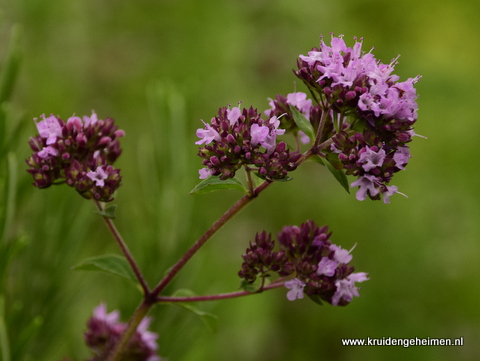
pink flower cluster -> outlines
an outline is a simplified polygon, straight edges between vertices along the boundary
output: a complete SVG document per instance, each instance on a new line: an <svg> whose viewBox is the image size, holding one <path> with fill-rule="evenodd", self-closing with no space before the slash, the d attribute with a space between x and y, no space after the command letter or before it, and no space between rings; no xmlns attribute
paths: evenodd
<svg viewBox="0 0 480 361"><path fill-rule="evenodd" d="M298 62L298 69L295 73L310 89L324 112L328 112L330 121L336 124L336 131L334 135L334 146L330 149L331 153L329 157L347 170L347 174L358 176L357 180L350 185L358 188L356 196L358 200L383 198L384 202L388 204L391 195L398 192L397 187L388 185L394 173L405 169L410 157L408 145L414 133L413 126L417 119L418 108L416 90L414 86L420 77L410 78L403 82L399 82L399 77L393 73L398 57L387 64L377 61L371 51L367 53L362 51L362 41L356 41L352 48L347 47L342 37L332 37L331 46L327 45L322 39L319 47L311 50L306 56L300 55Z"/></svg>
<svg viewBox="0 0 480 361"><path fill-rule="evenodd" d="M75 116L70 117L66 122L53 115L48 116L42 115L41 120L35 119L39 135L30 138L29 144L34 152L26 161L29 166L28 171L34 179L34 185L40 188L46 188L52 185L64 183L74 188L85 198L94 198L101 201L111 201L115 190L119 187L121 179L120 170L114 168L113 164L121 153L118 139L124 136L124 131L117 128L112 117L101 121L94 112L90 117L86 116L82 118Z"/></svg>
<svg viewBox="0 0 480 361"><path fill-rule="evenodd" d="M243 257L244 261L239 276L251 284L259 277L269 277L273 271L280 276L296 275L294 278L284 283L285 287L289 289L287 296L290 301L303 298L305 294L314 298L319 298L334 305L348 305L354 296L359 297L358 288L354 283L368 281L368 275L362 272L354 273L355 268L349 264L352 259L350 252L332 243L329 239L331 234L326 226L320 228L312 221L308 221L299 226L285 226L278 235L279 251L274 251L275 242L264 232L256 235L255 242L251 242Z"/></svg>
<svg viewBox="0 0 480 361"><path fill-rule="evenodd" d="M107 313L105 304L101 304L95 308L94 313L87 323L87 330L85 333L85 339L86 343L95 355L88 361L102 361L106 359L112 349L119 340L127 324L119 322L119 311L114 311ZM150 318L144 318L139 325L134 335L130 340L120 360L123 361L133 360L144 361L161 361L161 359L157 354L158 347L157 342L158 335L148 330L151 321Z"/></svg>
<svg viewBox="0 0 480 361"><path fill-rule="evenodd" d="M271 179L284 179L289 171L294 170L300 154L295 152L291 153L284 142L277 142L277 136L284 134L285 130L280 128L280 121L275 115L266 120L261 118L260 114L252 107L242 109L238 107L229 108L225 107L219 109L218 115L212 119L210 124L204 123L204 128L198 129L196 133L200 140L195 144L203 145L200 149L198 155L203 158L204 168L199 171L201 180L211 176L218 176L223 180L234 177L236 171L245 165L251 170L256 171L260 177Z"/></svg>

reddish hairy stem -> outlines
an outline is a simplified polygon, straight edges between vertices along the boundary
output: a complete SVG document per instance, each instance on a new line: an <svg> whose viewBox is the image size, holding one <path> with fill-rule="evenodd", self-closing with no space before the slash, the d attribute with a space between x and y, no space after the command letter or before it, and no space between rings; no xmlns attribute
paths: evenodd
<svg viewBox="0 0 480 361"><path fill-rule="evenodd" d="M260 293L267 290L278 288L283 286L283 282L278 280L262 288L256 292L240 291L215 295L203 296L179 297L165 297L161 296L156 298L157 302L165 303L182 302L192 302L213 301L233 298L251 295Z"/></svg>
<svg viewBox="0 0 480 361"><path fill-rule="evenodd" d="M255 189L253 195L245 195L241 198L228 210L199 238L171 269L168 274L164 277L154 289L151 294L156 297L168 284L200 248L227 222L249 203L262 191L269 186L273 182L266 181Z"/></svg>
<svg viewBox="0 0 480 361"><path fill-rule="evenodd" d="M149 288L137 264L123 239L112 220L112 219L106 216L102 216L108 228L112 234L115 240L121 249L122 252L126 258L135 274L137 279L141 286L145 297L150 294ZM101 214L104 210L104 208L100 202L96 200L94 201Z"/></svg>

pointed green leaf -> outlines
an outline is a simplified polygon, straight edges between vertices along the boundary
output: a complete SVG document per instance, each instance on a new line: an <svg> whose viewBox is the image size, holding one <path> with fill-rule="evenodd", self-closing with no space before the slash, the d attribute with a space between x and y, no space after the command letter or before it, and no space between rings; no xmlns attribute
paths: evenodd
<svg viewBox="0 0 480 361"><path fill-rule="evenodd" d="M316 303L320 305L323 305L323 303L320 297L321 296L315 295L308 295L311 300Z"/></svg>
<svg viewBox="0 0 480 361"><path fill-rule="evenodd" d="M72 268L73 270L94 271L98 271L113 274L131 281L137 282L135 275L132 270L127 260L122 256L115 254L109 254L105 255L97 256L86 259L78 264Z"/></svg>
<svg viewBox="0 0 480 361"><path fill-rule="evenodd" d="M199 316L202 321L207 328L211 331L215 333L218 328L218 316L214 314L200 310L194 302L175 302L174 304L178 306L182 307L190 311ZM194 292L188 289L179 289L171 296L176 297L191 297L198 296Z"/></svg>
<svg viewBox="0 0 480 361"><path fill-rule="evenodd" d="M216 176L210 176L195 186L195 188L189 194L202 194L214 191L225 189L234 189L239 190L246 193L247 191L245 187L241 181L236 178L226 179L228 180L222 180Z"/></svg>
<svg viewBox="0 0 480 361"><path fill-rule="evenodd" d="M240 288L248 292L253 293L257 293L260 288L261 287L255 284L256 283L251 283L244 279L241 282Z"/></svg>
<svg viewBox="0 0 480 361"><path fill-rule="evenodd" d="M291 105L290 104L290 108L292 112L294 120L299 129L303 132L309 137L312 142L315 141L315 134L314 129L310 122L309 121L304 115L300 113L297 108Z"/></svg>
<svg viewBox="0 0 480 361"><path fill-rule="evenodd" d="M330 161L325 158L318 156L318 158L327 168L334 176L336 179L348 193L350 193L348 180L343 170L339 170L334 167Z"/></svg>
<svg viewBox="0 0 480 361"><path fill-rule="evenodd" d="M96 212L99 214L104 217L110 218L111 219L115 219L115 213L117 206L116 204L107 204L102 211Z"/></svg>

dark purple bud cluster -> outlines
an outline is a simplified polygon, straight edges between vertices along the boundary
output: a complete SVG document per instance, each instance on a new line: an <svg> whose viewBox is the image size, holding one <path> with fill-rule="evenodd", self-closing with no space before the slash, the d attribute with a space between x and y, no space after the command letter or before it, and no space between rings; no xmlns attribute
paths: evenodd
<svg viewBox="0 0 480 361"><path fill-rule="evenodd" d="M250 247L246 249L246 253L242 256L244 260L242 267L238 274L242 278L244 278L248 283L254 283L258 276L263 277L270 276L269 271L277 272L281 276L288 276L294 272L293 264L288 261L288 257L284 250L278 251L274 251L275 243L271 238L271 234L264 232L256 234L254 242L250 242Z"/></svg>
<svg viewBox="0 0 480 361"><path fill-rule="evenodd" d="M244 261L239 276L252 284L259 277L269 277L273 271L280 276L296 275L289 281L285 282L285 286L291 289L287 295L288 299L292 300L303 297L304 292L311 297L317 297L334 305L345 305L349 303L353 296L358 296L357 288L353 283L368 280L366 273L354 273L354 267L349 264L352 258L350 252L332 243L329 239L331 234L326 226L320 228L312 221L307 221L299 227L295 226L285 226L278 235L279 251L274 251L275 246L271 236L263 232L255 237L255 242L251 243L243 257Z"/></svg>
<svg viewBox="0 0 480 361"><path fill-rule="evenodd" d="M76 189L79 194L88 199L93 198L97 200L107 202L113 200L113 193L120 185L121 178L119 169L114 169L113 164L120 155L121 151L118 138L124 136L124 131L118 129L111 117L100 121L94 112L91 117L84 116L82 121L81 117L72 116L65 122L52 114L48 117L42 116L41 120L35 123L40 134L31 138L29 143L34 153L26 161L30 168L26 170L33 176L35 186L39 188L46 188L52 185L64 183Z"/></svg>
<svg viewBox="0 0 480 361"><path fill-rule="evenodd" d="M85 342L95 355L87 361L105 361L113 348L120 339L121 335L125 331L127 324L119 322L119 311L106 312L106 306L102 304L94 310L94 315L87 321L87 330L85 333ZM158 335L152 332L147 330L150 323L150 318L145 318L140 324L125 348L120 359L122 361L129 361L133 360L144 361L161 361L161 359L157 354L158 347L157 342Z"/></svg>
<svg viewBox="0 0 480 361"><path fill-rule="evenodd" d="M296 162L300 157L299 152L291 152L284 142L277 142L276 136L283 134L285 130L279 129L280 121L274 116L264 121L256 109L250 108L241 110L239 106L233 108L221 107L217 116L212 119L210 124L205 124L204 128L198 129L196 134L200 139L196 144L205 144L199 151L198 155L203 159L204 168L200 170L200 178L204 179L211 175L218 176L223 180L234 177L237 170L244 166L257 172L259 176L265 179L283 179L287 177L288 172L296 169Z"/></svg>

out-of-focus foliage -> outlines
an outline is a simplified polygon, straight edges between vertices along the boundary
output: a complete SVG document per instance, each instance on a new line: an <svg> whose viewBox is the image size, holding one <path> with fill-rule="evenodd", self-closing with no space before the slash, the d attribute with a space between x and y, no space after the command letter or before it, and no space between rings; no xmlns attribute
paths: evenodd
<svg viewBox="0 0 480 361"><path fill-rule="evenodd" d="M23 24L23 60L20 75L10 102L11 118L18 122L23 111L26 127L17 132L9 150L15 151L17 174L15 214L9 225L10 235L29 237L28 245L12 259L5 281L3 301L10 343L20 341L34 320L44 319L41 331L17 353L19 360L51 361L68 356L81 361L88 357L82 334L93 308L103 301L126 316L136 308L140 295L124 280L99 273L74 271L70 268L91 256L119 252L92 205L66 187L35 190L27 173L22 170L29 151L27 141L36 130L31 118L50 112L65 118L96 111L101 119L111 115L127 133L121 142L124 152L117 163L125 178L116 198L118 206L115 221L152 286L198 236L240 196L233 191L188 195L197 182L201 161L197 154L195 131L222 106L242 101L263 111L275 94L305 90L292 73L297 57L319 44L319 35L344 34L348 46L353 36L364 37L364 49L374 46L375 56L385 62L401 54L396 71L402 80L422 74L418 87L420 111L415 131L429 139L416 138L411 146L412 158L407 169L394 182L409 198L394 195L389 206L379 202L360 202L342 190L330 173L316 164L307 164L292 174L294 181L275 184L223 228L178 276L167 292L187 287L202 295L236 290L239 286L240 256L257 231L279 232L282 226L312 220L333 230L332 241L349 250L356 242L355 266L369 273L371 280L363 285L360 297L347 307L318 306L307 299L289 303L283 290L273 290L261 295L202 305L205 311L219 315L218 333L208 333L196 315L168 304L154 307L152 329L159 333L160 354L173 360L406 360L473 360L480 352L479 282L480 196L476 155L480 123L477 115L480 44L479 3L474 1L419 1L227 0L162 0L115 1L3 0L0 4L3 16L0 32L0 58L5 60L12 24ZM365 338L464 337L464 347L342 347L341 338Z"/></svg>

